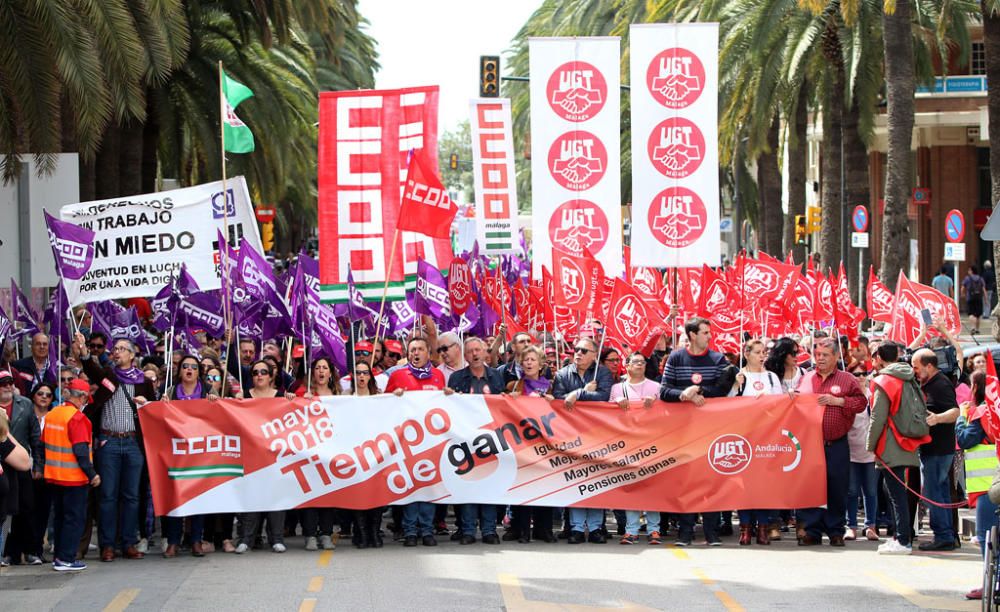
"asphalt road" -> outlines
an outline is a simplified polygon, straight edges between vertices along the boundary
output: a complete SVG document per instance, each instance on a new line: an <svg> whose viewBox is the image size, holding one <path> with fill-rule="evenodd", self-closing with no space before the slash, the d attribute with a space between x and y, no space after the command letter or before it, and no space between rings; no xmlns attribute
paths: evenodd
<svg viewBox="0 0 1000 612"><path fill-rule="evenodd" d="M962 595L980 582L981 564L975 545L967 543L953 553L886 557L875 554L876 542L848 542L847 549L801 548L788 538L769 547L739 547L734 537L725 538L722 548L635 545L622 547L615 538L605 545L532 542L461 546L440 535L438 547L404 548L398 541L380 549L358 550L341 540L335 551L305 552L302 537L288 538L289 552L254 551L242 556L215 552L197 560L187 554L167 561L153 551L144 560L103 563L88 558L89 570L77 573L56 573L49 566L33 567L17 566L0 570L0 610L39 612L45 610L166 610L170 611L273 610L489 610L528 611L613 609L644 610L911 610L916 609L977 610L978 602L965 602Z"/></svg>

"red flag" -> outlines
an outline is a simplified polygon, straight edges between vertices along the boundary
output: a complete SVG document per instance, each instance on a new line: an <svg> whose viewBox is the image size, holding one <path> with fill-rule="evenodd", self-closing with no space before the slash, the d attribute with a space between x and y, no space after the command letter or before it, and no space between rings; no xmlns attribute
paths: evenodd
<svg viewBox="0 0 1000 612"><path fill-rule="evenodd" d="M583 256L576 256L557 249L552 249L555 303L575 311L584 312L593 315L599 305L603 288L603 268L599 262L587 253Z"/></svg>
<svg viewBox="0 0 1000 612"><path fill-rule="evenodd" d="M815 293L814 304L814 310L812 316L812 322L831 321L834 317L833 287L828 278L820 272L812 271L813 286Z"/></svg>
<svg viewBox="0 0 1000 612"><path fill-rule="evenodd" d="M678 291L680 310L687 316L697 313L700 300L701 286L701 270L697 269L678 268Z"/></svg>
<svg viewBox="0 0 1000 612"><path fill-rule="evenodd" d="M735 293L725 278L704 264L701 273L701 286L697 309L699 316L709 318L717 311L724 308L728 309Z"/></svg>
<svg viewBox="0 0 1000 612"><path fill-rule="evenodd" d="M597 318L606 324L610 307L613 289L616 279L603 276L601 280L601 297L598 304Z"/></svg>
<svg viewBox="0 0 1000 612"><path fill-rule="evenodd" d="M851 299L843 262L840 263L837 281L835 288L835 301L836 305L835 316L836 323L840 332L852 340L856 339L859 331L858 327L866 316L864 310L856 306Z"/></svg>
<svg viewBox="0 0 1000 612"><path fill-rule="evenodd" d="M615 279L611 293L609 310L605 325L605 333L609 336L636 348L644 347L652 336L662 334L664 330L662 325L657 324L658 318L647 306L643 298L636 292L632 286L620 279Z"/></svg>
<svg viewBox="0 0 1000 612"><path fill-rule="evenodd" d="M870 266L870 271L866 296L866 301L868 309L868 316L874 320L882 321L888 323L892 321L892 312L895 300L894 296L875 274L873 267Z"/></svg>
<svg viewBox="0 0 1000 612"><path fill-rule="evenodd" d="M451 201L446 190L433 170L433 165L428 157L428 150L424 147L412 155L407 173L406 185L401 198L401 207L397 229L413 231L437 238L449 238L451 225L459 207Z"/></svg>
<svg viewBox="0 0 1000 612"><path fill-rule="evenodd" d="M747 300L766 302L774 301L781 302L790 294L800 274L798 266L784 264L772 257L766 259L756 260L742 256L737 259L737 281Z"/></svg>
<svg viewBox="0 0 1000 612"><path fill-rule="evenodd" d="M987 350L986 355L986 372L985 405L974 408L970 413L969 420L973 420L978 417L986 434L994 444L1000 434L1000 384L991 351ZM1000 449L997 449L998 456L1000 456Z"/></svg>
<svg viewBox="0 0 1000 612"><path fill-rule="evenodd" d="M475 298L472 287L472 274L467 262L463 258L455 257L449 267L448 282L449 300L452 313L456 315L464 314Z"/></svg>
<svg viewBox="0 0 1000 612"><path fill-rule="evenodd" d="M961 328L961 319L955 302L931 287L910 281L900 270L891 321L892 327L890 338L907 346L919 335L922 323L921 310L925 308L929 309L933 318L942 320L947 328L952 334L957 335Z"/></svg>
<svg viewBox="0 0 1000 612"><path fill-rule="evenodd" d="M815 295L814 282L811 277L800 275L790 297L785 301L784 306L785 319L800 333L804 331L805 323L813 320L815 305Z"/></svg>

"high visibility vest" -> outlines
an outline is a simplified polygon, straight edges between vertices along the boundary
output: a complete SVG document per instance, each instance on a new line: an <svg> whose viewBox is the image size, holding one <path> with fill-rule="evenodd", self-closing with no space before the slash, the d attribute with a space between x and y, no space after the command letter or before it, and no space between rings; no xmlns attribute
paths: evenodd
<svg viewBox="0 0 1000 612"><path fill-rule="evenodd" d="M54 482L64 485L76 485L87 484L89 480L84 472L79 466L78 462L73 452L68 430L69 421L79 412L77 408L68 404L63 404L51 410L45 417L45 425L42 435L45 454L44 477L46 481Z"/></svg>
<svg viewBox="0 0 1000 612"><path fill-rule="evenodd" d="M983 493L989 490L1000 463L996 453L996 446L992 444L979 444L965 451L965 484L967 493Z"/></svg>

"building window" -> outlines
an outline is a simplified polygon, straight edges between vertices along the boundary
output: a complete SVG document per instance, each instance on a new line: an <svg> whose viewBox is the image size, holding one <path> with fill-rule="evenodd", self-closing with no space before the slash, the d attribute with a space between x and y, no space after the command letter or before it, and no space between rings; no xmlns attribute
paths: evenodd
<svg viewBox="0 0 1000 612"><path fill-rule="evenodd" d="M970 66L970 74L977 75L982 75L986 74L986 68L985 47L984 42L973 42L971 47Z"/></svg>

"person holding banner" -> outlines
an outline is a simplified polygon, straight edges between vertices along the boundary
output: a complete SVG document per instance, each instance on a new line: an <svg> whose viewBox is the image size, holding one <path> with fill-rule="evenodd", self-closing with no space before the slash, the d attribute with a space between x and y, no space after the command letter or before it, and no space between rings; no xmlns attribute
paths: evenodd
<svg viewBox="0 0 1000 612"><path fill-rule="evenodd" d="M354 511L355 527L355 536L352 541L358 549L370 548L383 548L383 542L381 528L381 523L383 511L382 507ZM355 364L354 374L350 379L350 394L361 397L378 395L380 392L373 376L369 362L360 361ZM402 513L394 512L400 516L394 519L397 524L402 524Z"/></svg>
<svg viewBox="0 0 1000 612"><path fill-rule="evenodd" d="M635 407L651 408L659 393L659 384L645 377L646 357L637 351L629 355L626 362L627 379L612 386L609 401L617 403L621 409L626 410ZM641 510L625 510L626 519L625 532L620 541L621 545L631 545L638 542ZM647 537L649 545L661 545L660 522L661 514L657 512L645 511L647 522Z"/></svg>
<svg viewBox="0 0 1000 612"><path fill-rule="evenodd" d="M673 351L668 358L664 368L660 386L660 399L667 402L686 402L698 407L704 405L706 398L725 397L733 386L735 377L728 374L730 366L722 354L708 349L712 333L711 324L706 318L694 317L685 323L684 329L688 344L686 348ZM676 545L682 547L691 545L697 520L697 513L685 513L680 516ZM721 519L719 512L702 513L704 535L709 546L721 546L718 529Z"/></svg>
<svg viewBox="0 0 1000 612"><path fill-rule="evenodd" d="M321 546L323 550L333 550L335 546L332 539L333 526L336 512L335 508L325 508L309 507L301 510L302 522L302 531L305 538L305 549L309 551L317 551ZM308 398L338 395L338 385L334 382L336 378L336 371L330 360L325 357L320 357L313 361L308 379L312 385L301 384L294 392L294 396ZM360 529L354 533L355 544L359 543L361 538Z"/></svg>
<svg viewBox="0 0 1000 612"><path fill-rule="evenodd" d="M103 484L99 490L99 541L102 562L114 561L114 546L119 529L125 557L131 559L142 559L145 555L136 548L139 513L139 485L145 462L138 412L138 407L147 403L147 398L155 398L155 390L142 371L133 365L136 353L136 346L128 339L116 339L112 352L113 364L102 368L96 356L91 354L82 333L76 332L73 350L79 357L88 379L96 385L93 400L87 407L86 414L99 429L96 460Z"/></svg>
<svg viewBox="0 0 1000 612"><path fill-rule="evenodd" d="M855 415L865 410L868 400L853 374L838 369L839 345L835 339L827 337L816 339L814 346L816 369L803 377L797 389L800 393L818 394L818 404L823 407L823 418L822 422L827 468L827 508L801 509L799 515L805 526L805 534L799 541L800 546L821 546L823 533L829 536L830 546L843 548L846 522L846 504L850 474L850 451L847 436L854 423Z"/></svg>
<svg viewBox="0 0 1000 612"><path fill-rule="evenodd" d="M444 373L430 363L430 358L428 341L420 336L409 339L407 346L407 363L405 367L394 372L389 378L385 392L401 396L407 391L432 390L444 390L447 395L451 390L445 388ZM417 545L418 536L424 546L436 546L437 542L434 536L434 521L435 505L428 502L414 502L405 506L403 517L404 546L413 547Z"/></svg>
<svg viewBox="0 0 1000 612"><path fill-rule="evenodd" d="M597 362L599 346L593 339L588 337L582 337L577 340L574 351L574 362L561 369L555 374L552 394L557 399L563 399L565 408L571 411L577 401L587 401L608 402L613 381L611 373ZM606 544L606 537L602 528L604 520L604 509L571 507L569 511L570 528L571 532L568 538L568 544L579 544L585 542L585 531L589 530L589 535L586 539L591 543Z"/></svg>

